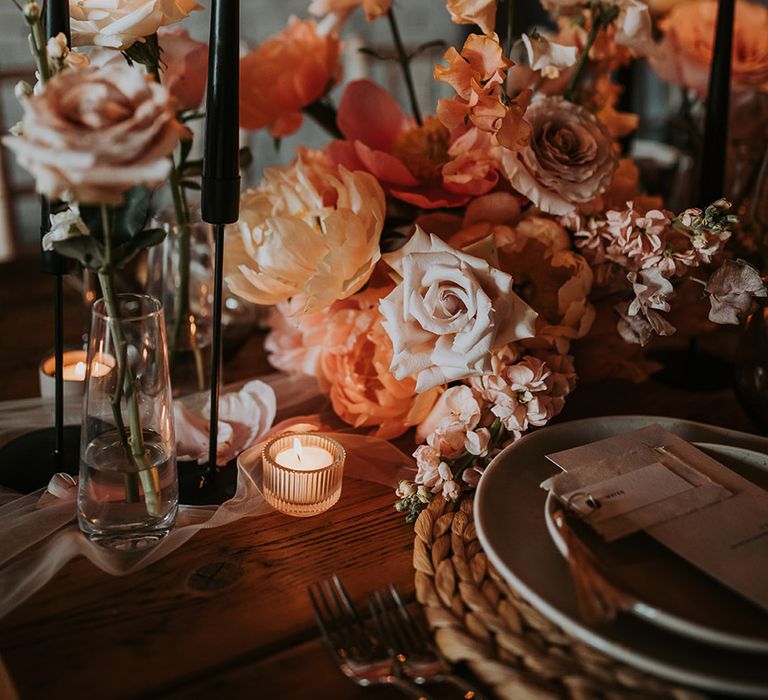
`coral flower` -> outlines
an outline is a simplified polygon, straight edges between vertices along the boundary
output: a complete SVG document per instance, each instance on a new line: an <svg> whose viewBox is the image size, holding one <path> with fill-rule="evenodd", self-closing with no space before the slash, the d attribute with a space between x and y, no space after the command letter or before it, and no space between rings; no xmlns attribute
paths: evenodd
<svg viewBox="0 0 768 700"><path fill-rule="evenodd" d="M385 90L368 80L357 80L348 85L340 101L337 123L346 140L332 141L325 149L333 161L351 170L365 170L374 175L390 196L426 209L464 206L477 191L486 192L494 186L497 180L483 172L478 183L470 177L470 182L451 173L451 182L444 181L443 168L452 161L450 131L434 117L426 117L423 126L416 126L412 119L404 115L399 105Z"/></svg>
<svg viewBox="0 0 768 700"><path fill-rule="evenodd" d="M338 37L320 32L317 22L292 18L287 28L267 40L240 61L240 123L243 128L253 130L268 128L273 137L282 137L294 133L302 125L302 109L320 98L333 86L340 76L340 43Z"/></svg>

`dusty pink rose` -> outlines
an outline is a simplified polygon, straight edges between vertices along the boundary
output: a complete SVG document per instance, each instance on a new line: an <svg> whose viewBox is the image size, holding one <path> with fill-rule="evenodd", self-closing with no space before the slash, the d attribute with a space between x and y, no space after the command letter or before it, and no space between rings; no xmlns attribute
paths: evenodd
<svg viewBox="0 0 768 700"><path fill-rule="evenodd" d="M70 0L71 29L73 46L84 46L93 45L124 50L156 33L160 27L179 22L188 16L191 11L204 9L195 0Z"/></svg>
<svg viewBox="0 0 768 700"><path fill-rule="evenodd" d="M484 34L493 34L495 29L497 4L499 0L447 0L446 6L453 22L457 24L474 24L480 27Z"/></svg>
<svg viewBox="0 0 768 700"><path fill-rule="evenodd" d="M24 100L21 134L4 138L4 143L16 153L19 163L35 177L38 191L51 198L90 204L95 203L115 204L120 202L124 192L140 184L154 186L164 181L170 168L168 156L186 130L177 122L166 90L148 79L143 70L122 65L108 65L79 71L63 71L46 83L41 93Z"/></svg>
<svg viewBox="0 0 768 700"><path fill-rule="evenodd" d="M533 336L536 313L512 291L512 277L492 267L486 261L460 251L418 228L409 242L397 252L387 256L387 261L398 273L403 281L379 304L384 320L382 324L392 340L394 351L391 369L397 378L417 377L417 391L421 392L448 382L483 373L489 370L491 350L519 339Z"/></svg>
<svg viewBox="0 0 768 700"><path fill-rule="evenodd" d="M332 34L324 34L313 20L299 20L293 17L284 30L268 39L242 59L240 63L240 125L249 130L268 128L273 137L289 136L300 128L303 120L302 109L322 97L340 77L340 40Z"/></svg>
<svg viewBox="0 0 768 700"><path fill-rule="evenodd" d="M392 345L381 325L381 316L373 304L378 300L378 290L369 290L356 299L358 307L333 310L328 315L320 362L323 381L328 388L334 412L343 420L354 427L375 427L375 435L387 439L399 436L410 427L423 421L437 398L437 390L417 395L415 380L409 377L398 379L389 371L392 354Z"/></svg>
<svg viewBox="0 0 768 700"><path fill-rule="evenodd" d="M595 116L583 107L557 97L546 97L531 104L526 113L526 119L530 122L533 132L528 145L516 152L504 150L501 157L504 172L515 190L528 198L545 213L564 215L576 211L604 192L609 187L618 163L618 157L607 129Z"/></svg>
<svg viewBox="0 0 768 700"><path fill-rule="evenodd" d="M678 3L659 24L664 34L662 45L664 56L651 61L652 66L663 79L695 90L700 96L705 97L707 93L710 67L714 50L714 40L718 3L713 0ZM743 1L736 2L733 36L731 79L732 89L737 92L768 91L768 7Z"/></svg>
<svg viewBox="0 0 768 700"><path fill-rule="evenodd" d="M161 80L175 101L177 110L196 110L202 102L206 90L208 57L208 44L192 39L187 30L175 27L169 29L163 28L158 33L162 63Z"/></svg>

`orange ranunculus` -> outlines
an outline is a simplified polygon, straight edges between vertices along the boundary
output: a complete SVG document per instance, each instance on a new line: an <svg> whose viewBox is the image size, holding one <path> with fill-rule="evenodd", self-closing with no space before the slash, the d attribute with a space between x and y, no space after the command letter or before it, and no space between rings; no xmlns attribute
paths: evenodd
<svg viewBox="0 0 768 700"><path fill-rule="evenodd" d="M714 0L688 2L677 5L659 24L665 34L662 44L665 56L651 61L657 73L666 80L692 89L702 96L707 94L710 67L714 49L714 40L718 3ZM741 1L736 3L733 37L731 77L732 89L737 92L768 91L768 8L761 5Z"/></svg>
<svg viewBox="0 0 768 700"><path fill-rule="evenodd" d="M318 31L318 25L312 20L300 20L292 18L285 30L267 40L241 60L240 81L240 124L244 129L255 130L267 127L273 137L292 135L301 125L303 108L325 95L340 76L340 43L338 37L331 34L324 35Z"/></svg>
<svg viewBox="0 0 768 700"><path fill-rule="evenodd" d="M439 393L438 389L416 395L416 382L410 376L398 381L389 369L393 353L391 341L381 325L381 317L377 304L383 290L371 289L348 301L358 301L357 308L342 308L329 314L326 324L326 332L320 359L320 365L324 383L328 385L333 409L342 420L356 427L376 427L375 435L387 439L399 436L412 426L421 423L430 411Z"/></svg>
<svg viewBox="0 0 768 700"><path fill-rule="evenodd" d="M497 0L447 0L447 8L451 16L452 21L457 24L475 24L480 27L484 34L490 34L494 33L496 18Z"/></svg>
<svg viewBox="0 0 768 700"><path fill-rule="evenodd" d="M339 104L337 123L346 140L332 141L326 148L326 152L334 162L351 170L363 170L371 173L391 196L419 207L428 209L464 206L472 197L491 190L498 180L498 173L475 163L462 164L446 177L443 168L455 157L451 150L451 135L448 129L434 117L426 117L422 126L417 126L410 118L405 116L397 102L382 88L368 80L358 80L348 84ZM467 177L457 176L458 171L473 170ZM479 159L483 157L479 152L474 155Z"/></svg>

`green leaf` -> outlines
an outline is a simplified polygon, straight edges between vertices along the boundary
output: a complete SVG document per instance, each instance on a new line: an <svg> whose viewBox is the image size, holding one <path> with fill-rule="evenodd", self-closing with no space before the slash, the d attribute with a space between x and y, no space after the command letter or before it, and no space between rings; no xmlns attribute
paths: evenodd
<svg viewBox="0 0 768 700"><path fill-rule="evenodd" d="M194 180L189 180L185 179L180 182L181 186L187 189L195 190L198 191L202 189L200 183Z"/></svg>
<svg viewBox="0 0 768 700"><path fill-rule="evenodd" d="M140 231L113 251L113 256L115 267L122 268L131 260L144 249L149 248L162 242L166 234L165 230L161 228L154 228Z"/></svg>
<svg viewBox="0 0 768 700"><path fill-rule="evenodd" d="M250 148L246 146L240 149L239 154L239 165L241 169L245 169L249 167L253 162L253 155Z"/></svg>
<svg viewBox="0 0 768 700"><path fill-rule="evenodd" d="M359 53L369 56L381 61L398 61L397 57L392 55L388 55L382 54L373 49L366 47L362 47L358 49Z"/></svg>
<svg viewBox="0 0 768 700"><path fill-rule="evenodd" d="M438 39L423 43L416 47L408 56L409 60L413 59L415 57L421 53L430 49L435 48L440 48L445 49L448 44L443 40Z"/></svg>
<svg viewBox="0 0 768 700"><path fill-rule="evenodd" d="M126 193L122 204L113 209L112 222L112 233L113 245L118 246L124 241L141 233L149 216L152 192L149 188L141 186L131 189Z"/></svg>
<svg viewBox="0 0 768 700"><path fill-rule="evenodd" d="M180 173L183 178L201 176L203 167L203 160L193 160L185 163L180 170Z"/></svg>
<svg viewBox="0 0 768 700"><path fill-rule="evenodd" d="M55 251L65 257L77 260L82 266L89 269L98 271L104 264L103 247L99 241L92 236L78 236L54 243Z"/></svg>

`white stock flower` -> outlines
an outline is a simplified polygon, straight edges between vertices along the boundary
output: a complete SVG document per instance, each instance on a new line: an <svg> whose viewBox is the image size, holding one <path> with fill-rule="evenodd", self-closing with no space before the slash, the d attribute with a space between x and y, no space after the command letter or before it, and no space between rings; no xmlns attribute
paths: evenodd
<svg viewBox="0 0 768 700"><path fill-rule="evenodd" d="M80 215L78 204L70 204L68 208L62 212L50 215L50 229L44 236L42 240L42 246L44 250L49 251L54 250L54 244L71 238L91 235Z"/></svg>
<svg viewBox="0 0 768 700"><path fill-rule="evenodd" d="M540 71L543 77L553 79L559 77L561 70L572 66L576 63L578 50L576 46L567 46L552 42L537 33L530 35L522 34L522 40L526 50L530 68L534 71Z"/></svg>
<svg viewBox="0 0 768 700"><path fill-rule="evenodd" d="M516 340L532 337L537 314L513 292L511 276L492 267L486 261L457 250L433 235L428 235L419 227L407 244L397 252L387 256L387 262L401 275L402 281L380 304L384 328L392 340L394 352L391 368L398 380L411 375L417 378L416 392L422 392L444 383L485 373L491 368L491 351Z"/></svg>

